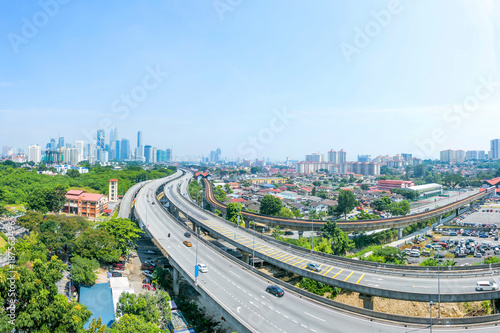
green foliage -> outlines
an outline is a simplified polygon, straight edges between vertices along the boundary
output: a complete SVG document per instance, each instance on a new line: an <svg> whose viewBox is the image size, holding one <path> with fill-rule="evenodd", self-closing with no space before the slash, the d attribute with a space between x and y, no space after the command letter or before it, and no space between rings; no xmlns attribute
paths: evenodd
<svg viewBox="0 0 500 333"><path fill-rule="evenodd" d="M368 184L361 184L360 188L365 191L369 190L369 188L370 188Z"/></svg>
<svg viewBox="0 0 500 333"><path fill-rule="evenodd" d="M262 214L272 216L276 216L280 213L282 206L281 200L271 195L266 195L262 198L259 212Z"/></svg>
<svg viewBox="0 0 500 333"><path fill-rule="evenodd" d="M142 319L146 322L151 323L155 326L160 328L167 324L171 319L171 311L169 303L171 298L167 292L160 290L158 290L154 293L147 292L139 295L124 293L120 296L117 306L116 316L133 315Z"/></svg>
<svg viewBox="0 0 500 333"><path fill-rule="evenodd" d="M196 180L192 180L189 185L189 192L190 196L193 200L197 200L202 201L203 199L203 185L199 182Z"/></svg>
<svg viewBox="0 0 500 333"><path fill-rule="evenodd" d="M492 256L489 257L484 259L483 264L491 264L498 263L500 262L500 258Z"/></svg>
<svg viewBox="0 0 500 333"><path fill-rule="evenodd" d="M302 278L300 282L299 283L299 287L317 295L323 296L327 293L329 298L333 299L340 293L341 289L336 287L332 287L326 284L307 278Z"/></svg>
<svg viewBox="0 0 500 333"><path fill-rule="evenodd" d="M95 259L84 258L77 256L72 258L72 266L71 268L72 280L78 284L87 285L93 285L97 279L97 275L95 271L99 268L99 262Z"/></svg>
<svg viewBox="0 0 500 333"><path fill-rule="evenodd" d="M388 246L380 247L375 249L371 255L366 258L363 258L363 260L385 263L403 265L408 261L406 253L398 250L397 248Z"/></svg>
<svg viewBox="0 0 500 333"><path fill-rule="evenodd" d="M465 178L457 174L453 174L449 173L442 179L442 183L447 186L454 188L458 185L465 180Z"/></svg>
<svg viewBox="0 0 500 333"><path fill-rule="evenodd" d="M219 323L212 320L204 316L202 312L196 303L190 300L186 296L180 295L174 300L179 308L182 309L182 313L185 318L193 327L196 332L216 332L215 328Z"/></svg>
<svg viewBox="0 0 500 333"><path fill-rule="evenodd" d="M331 249L334 255L344 255L348 251L354 248L354 242L348 238L347 233L344 232L338 227L336 222L328 222L323 225L321 231L322 233L322 237L326 238L331 239Z"/></svg>
<svg viewBox="0 0 500 333"><path fill-rule="evenodd" d="M338 215L344 215L344 217L356 207L357 203L356 198L353 192L351 191L345 190L341 190L339 191L338 204L336 208L336 211Z"/></svg>
<svg viewBox="0 0 500 333"><path fill-rule="evenodd" d="M278 215L279 216L285 218L293 218L295 217L294 213L290 209L286 207L282 207Z"/></svg>
<svg viewBox="0 0 500 333"><path fill-rule="evenodd" d="M447 266L455 266L456 264L456 262L452 260L440 260L433 258L428 258L419 264L421 266L442 266L440 267Z"/></svg>
<svg viewBox="0 0 500 333"><path fill-rule="evenodd" d="M89 228L76 239L74 247L74 252L81 257L90 258L94 258L100 261L109 263L118 261L121 255L120 245L113 236L110 235L106 230Z"/></svg>
<svg viewBox="0 0 500 333"><path fill-rule="evenodd" d="M223 202L227 200L227 198L226 194L222 188L221 186L218 186L214 188L214 194L216 198L219 202Z"/></svg>
<svg viewBox="0 0 500 333"><path fill-rule="evenodd" d="M377 199L373 200L373 201L372 205L375 210L380 211L384 211L388 210L391 206L391 201L389 197L384 197Z"/></svg>
<svg viewBox="0 0 500 333"><path fill-rule="evenodd" d="M140 238L140 235L145 232L137 227L136 224L129 219L119 218L114 218L100 224L98 228L106 231L117 241L121 254L127 254L132 247L136 244L136 240Z"/></svg>
<svg viewBox="0 0 500 333"><path fill-rule="evenodd" d="M140 316L126 314L120 318L116 321L114 321L111 327L111 333L158 333L162 332L160 328L151 323L149 323Z"/></svg>
<svg viewBox="0 0 500 333"><path fill-rule="evenodd" d="M240 224L244 222L243 217L241 213L242 206L238 203L229 203L226 207L226 220L228 220L235 224ZM238 221L239 218L239 223Z"/></svg>
<svg viewBox="0 0 500 333"><path fill-rule="evenodd" d="M258 167L254 166L256 167L251 167L250 171L253 175L254 174L262 172L262 168L260 167Z"/></svg>

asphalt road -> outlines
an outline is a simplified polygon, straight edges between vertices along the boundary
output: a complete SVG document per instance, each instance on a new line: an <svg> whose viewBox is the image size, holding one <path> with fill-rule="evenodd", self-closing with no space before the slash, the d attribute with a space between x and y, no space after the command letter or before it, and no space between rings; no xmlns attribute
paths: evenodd
<svg viewBox="0 0 500 333"><path fill-rule="evenodd" d="M435 295L435 299L438 299L438 290L440 288L441 300L443 295L471 294L471 300L480 293L475 291L476 281L481 280L493 280L498 277L489 272L483 277L478 277L474 275L453 277L448 277L443 281L446 271L441 276L441 283L438 287L438 279L434 276L425 277L426 273L422 272L418 275L409 273L396 275L384 274L384 269L380 268L374 273L373 268L367 269L366 266L348 267L344 264L338 263L316 256L295 255L282 248L258 238L254 240L252 236L245 231L233 228L220 219L216 218L202 210L193 208L187 201L187 181L189 174L180 179L172 182L165 186L166 196L176 205L193 217L207 226L238 243L255 248L255 256L264 259L261 255L267 255L281 262L284 269L289 265L305 269L308 262L314 262L322 266L322 271L316 274L331 278L334 286L336 281L348 282L354 285L360 285L375 289L398 291L396 296L405 299L403 293L417 293L429 295ZM180 182L182 182L181 190L182 196L178 195L177 189Z"/></svg>
<svg viewBox="0 0 500 333"><path fill-rule="evenodd" d="M213 294L217 301L222 303L234 313L237 320L247 323L256 332L399 332L410 332L427 331L429 327L406 327L400 325L370 320L366 318L346 313L300 297L288 291L283 298L277 298L265 292L268 283L260 277L240 267L203 244L199 242L198 261L204 263L208 266L208 273L201 274L198 281ZM158 204L153 205L145 198L150 189L161 184L162 180L158 180L146 185L144 189L140 191L136 201L136 210L142 218L148 217L146 222L150 231L157 239L161 245L181 266L193 279L197 243L191 238L194 244L191 248L185 247L182 243L185 239L183 235L185 231L167 215ZM482 326L483 327L469 327L467 331L496 332L498 328ZM457 327L434 328L434 332L455 332L463 329ZM171 238L167 237L167 233L171 233Z"/></svg>

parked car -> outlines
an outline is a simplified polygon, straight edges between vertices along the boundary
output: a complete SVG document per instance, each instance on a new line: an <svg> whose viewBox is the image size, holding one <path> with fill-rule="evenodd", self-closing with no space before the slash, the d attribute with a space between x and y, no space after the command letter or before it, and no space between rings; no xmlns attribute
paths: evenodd
<svg viewBox="0 0 500 333"><path fill-rule="evenodd" d="M122 277L122 273L116 272L112 272L112 277Z"/></svg>
<svg viewBox="0 0 500 333"><path fill-rule="evenodd" d="M317 272L321 272L322 269L321 266L315 263L311 263L311 262L307 264L306 268L310 270L316 271Z"/></svg>
<svg viewBox="0 0 500 333"><path fill-rule="evenodd" d="M273 286L269 286L266 288L266 292L270 293L278 297L280 297L284 296L284 290L278 286L272 285Z"/></svg>
<svg viewBox="0 0 500 333"><path fill-rule="evenodd" d="M142 265L141 266L141 270L145 270L152 271L154 270L154 267L150 265L144 264Z"/></svg>
<svg viewBox="0 0 500 333"><path fill-rule="evenodd" d="M285 230L284 235L294 235L294 232L292 231L288 231L290 230L286 231Z"/></svg>
<svg viewBox="0 0 500 333"><path fill-rule="evenodd" d="M153 285L152 287L151 284L147 283L145 284L143 284L142 288L145 289L153 291L157 290L156 289Z"/></svg>
<svg viewBox="0 0 500 333"><path fill-rule="evenodd" d="M142 274L147 277L152 278L152 273L148 271L143 271Z"/></svg>

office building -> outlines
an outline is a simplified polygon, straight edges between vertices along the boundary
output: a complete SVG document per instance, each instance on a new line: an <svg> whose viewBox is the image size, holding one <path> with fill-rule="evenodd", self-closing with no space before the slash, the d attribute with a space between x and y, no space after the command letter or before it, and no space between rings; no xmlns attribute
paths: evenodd
<svg viewBox="0 0 500 333"><path fill-rule="evenodd" d="M371 155L358 155L358 162L371 162Z"/></svg>
<svg viewBox="0 0 500 333"><path fill-rule="evenodd" d="M59 137L58 139L58 143L57 148L60 148L65 147L64 142L64 137Z"/></svg>
<svg viewBox="0 0 500 333"><path fill-rule="evenodd" d="M122 143L118 140L116 140L114 146L114 153L115 151L114 159L119 160L121 160L121 150L120 143Z"/></svg>
<svg viewBox="0 0 500 333"><path fill-rule="evenodd" d="M33 162L36 164L40 163L41 159L41 147L37 145L30 145L28 148L28 162Z"/></svg>
<svg viewBox="0 0 500 333"><path fill-rule="evenodd" d="M491 153L489 158L492 160L498 160L500 155L499 154L500 143L500 139L494 139L493 141L492 139L490 143L491 145L490 149Z"/></svg>
<svg viewBox="0 0 500 333"><path fill-rule="evenodd" d="M153 147L151 145L148 145L144 146L144 152L145 162L148 163L153 163Z"/></svg>
<svg viewBox="0 0 500 333"><path fill-rule="evenodd" d="M166 162L172 162L173 160L172 150L171 148L167 148L166 151Z"/></svg>
<svg viewBox="0 0 500 333"><path fill-rule="evenodd" d="M97 132L97 143L96 148L99 150L105 150L105 133L104 129L98 129Z"/></svg>
<svg viewBox="0 0 500 333"><path fill-rule="evenodd" d="M338 155L336 151L332 149L333 150L328 151L327 156L328 162L330 162L336 164L338 163Z"/></svg>
<svg viewBox="0 0 500 333"><path fill-rule="evenodd" d="M84 160L84 141L76 141L76 148L78 152L78 161L77 163Z"/></svg>
<svg viewBox="0 0 500 333"><path fill-rule="evenodd" d="M404 160L408 161L412 159L413 158L412 154L408 153L402 153L401 155Z"/></svg>
<svg viewBox="0 0 500 333"><path fill-rule="evenodd" d="M130 158L130 143L128 139L126 139L122 138L120 146L120 156L121 160L129 160Z"/></svg>

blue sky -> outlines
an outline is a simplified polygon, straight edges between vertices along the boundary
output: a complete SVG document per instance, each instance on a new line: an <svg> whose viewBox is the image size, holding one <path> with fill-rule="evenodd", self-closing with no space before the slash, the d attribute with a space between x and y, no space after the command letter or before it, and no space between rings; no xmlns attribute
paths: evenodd
<svg viewBox="0 0 500 333"><path fill-rule="evenodd" d="M172 147L176 155L207 155L219 146L224 156L245 158L259 157L303 159L305 153L345 149L352 160L359 154L393 154L407 152L424 157L438 158L441 149L488 150L489 140L500 136L496 125L500 119L500 87L497 68L500 27L500 1L431 1L377 1L233 0L103 1L51 0L27 2L0 0L2 10L0 14L0 145L23 147L36 143L44 146L50 137L64 136L67 142L91 139L98 128L118 127L119 136L135 141L137 130L143 130L145 143L162 148ZM275 115L284 110L291 116L283 120ZM135 96L127 105L126 96Z"/></svg>

